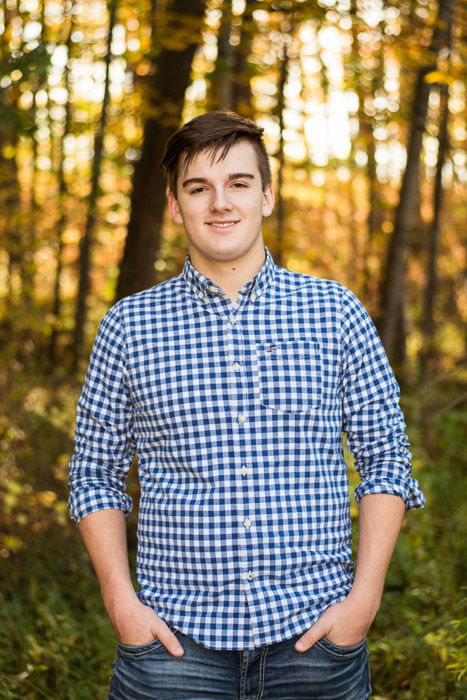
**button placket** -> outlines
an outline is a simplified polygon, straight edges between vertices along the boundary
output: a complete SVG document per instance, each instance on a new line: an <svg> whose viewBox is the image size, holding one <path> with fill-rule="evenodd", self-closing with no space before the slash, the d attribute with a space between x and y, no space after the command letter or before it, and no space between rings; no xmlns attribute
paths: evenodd
<svg viewBox="0 0 467 700"><path fill-rule="evenodd" d="M232 417L237 426L235 433L235 456L238 496L239 502L243 507L243 515L239 522L239 535L238 544L241 567L247 581L254 581L255 575L252 568L257 560L256 547L256 539L253 516L248 514L251 510L251 496L249 492L253 485L248 476L253 472L247 461L252 456L245 452L245 446L249 441L249 423L250 419L246 379L244 371L245 365L245 353L240 316L229 313L227 327L227 335L229 339L228 360L230 367L229 391L232 398Z"/></svg>

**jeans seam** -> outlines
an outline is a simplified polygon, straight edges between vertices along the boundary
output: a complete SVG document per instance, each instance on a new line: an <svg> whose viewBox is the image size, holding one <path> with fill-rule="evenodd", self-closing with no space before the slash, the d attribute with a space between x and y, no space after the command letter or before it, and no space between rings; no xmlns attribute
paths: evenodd
<svg viewBox="0 0 467 700"><path fill-rule="evenodd" d="M245 695L246 687L246 682L248 669L249 655L249 651L240 652L241 656L240 679L239 696L239 700L245 700L246 694Z"/></svg>
<svg viewBox="0 0 467 700"><path fill-rule="evenodd" d="M261 655L259 665L259 687L258 694L256 700L260 700L263 696L264 690L265 672L265 668L266 658L268 650L268 646L266 646Z"/></svg>

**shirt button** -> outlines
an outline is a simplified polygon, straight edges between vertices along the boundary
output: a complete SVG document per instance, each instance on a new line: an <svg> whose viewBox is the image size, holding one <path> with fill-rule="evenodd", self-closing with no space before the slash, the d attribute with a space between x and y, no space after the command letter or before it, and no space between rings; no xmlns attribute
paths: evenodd
<svg viewBox="0 0 467 700"><path fill-rule="evenodd" d="M240 472L241 470L241 474L244 475L248 474L248 470L249 471L247 467L246 466L242 466Z"/></svg>
<svg viewBox="0 0 467 700"><path fill-rule="evenodd" d="M256 300L257 296L254 292L252 294L251 292L250 298L251 302L254 302Z"/></svg>
<svg viewBox="0 0 467 700"><path fill-rule="evenodd" d="M236 371L240 371L241 369L241 365L237 362L236 361L233 365L233 369Z"/></svg>
<svg viewBox="0 0 467 700"><path fill-rule="evenodd" d="M230 315L229 320L229 321L231 324L235 324L236 322L236 317L234 315Z"/></svg>
<svg viewBox="0 0 467 700"><path fill-rule="evenodd" d="M209 297L207 296L208 295L204 296L203 300L205 301L203 302L207 302L209 301Z"/></svg>
<svg viewBox="0 0 467 700"><path fill-rule="evenodd" d="M246 422L247 418L248 417L244 414L240 414L238 417L238 421L241 423L242 423Z"/></svg>
<svg viewBox="0 0 467 700"><path fill-rule="evenodd" d="M213 293L216 293L218 291L216 286L212 285L209 285L208 288L209 291Z"/></svg>
<svg viewBox="0 0 467 700"><path fill-rule="evenodd" d="M247 575L247 579L251 581L252 580L253 580L255 576L253 572L250 570Z"/></svg>
<svg viewBox="0 0 467 700"><path fill-rule="evenodd" d="M245 527L245 528L249 528L252 524L252 523L249 519L245 519L243 522L243 523Z"/></svg>

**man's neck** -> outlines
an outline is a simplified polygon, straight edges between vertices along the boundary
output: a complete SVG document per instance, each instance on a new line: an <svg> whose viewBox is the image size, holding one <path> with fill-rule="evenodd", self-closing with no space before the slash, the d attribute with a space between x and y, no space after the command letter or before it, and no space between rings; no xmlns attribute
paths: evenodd
<svg viewBox="0 0 467 700"><path fill-rule="evenodd" d="M195 269L220 287L225 294L230 298L233 303L237 302L239 292L246 283L253 279L265 263L266 256L264 251L261 258L255 257L247 260L241 259L236 261L222 262L213 261L208 263L206 261L198 259L195 252L190 251L190 259L192 264Z"/></svg>

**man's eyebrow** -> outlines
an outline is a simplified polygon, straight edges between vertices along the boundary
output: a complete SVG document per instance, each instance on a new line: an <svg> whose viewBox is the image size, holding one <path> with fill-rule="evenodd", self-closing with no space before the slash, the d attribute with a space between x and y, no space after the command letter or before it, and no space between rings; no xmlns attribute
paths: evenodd
<svg viewBox="0 0 467 700"><path fill-rule="evenodd" d="M233 173L229 175L228 179L231 180L244 178L255 179L255 175L251 173L244 173L241 172L237 173Z"/></svg>
<svg viewBox="0 0 467 700"><path fill-rule="evenodd" d="M255 179L255 175L251 173L244 173L238 172L240 173L232 173L227 177L228 181L245 178L251 179ZM201 177L193 177L182 182L182 188L195 183L207 184L208 182L207 178Z"/></svg>

